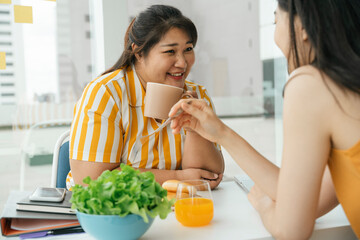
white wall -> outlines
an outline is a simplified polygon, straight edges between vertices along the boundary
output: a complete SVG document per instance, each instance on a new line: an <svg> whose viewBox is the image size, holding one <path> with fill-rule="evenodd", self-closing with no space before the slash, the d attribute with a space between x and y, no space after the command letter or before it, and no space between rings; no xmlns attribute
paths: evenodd
<svg viewBox="0 0 360 240"><path fill-rule="evenodd" d="M75 101L79 99L85 85L92 80L92 73L91 69L92 65L91 56L92 54L90 42L91 36L89 14L89 0L79 0L75 1L67 0L57 1L56 7L57 17L57 29L56 33L57 49L58 54L57 55L59 71L58 76L58 92L60 102L71 101Z"/></svg>
<svg viewBox="0 0 360 240"><path fill-rule="evenodd" d="M97 76L105 70L113 66L120 56L123 50L125 32L129 23L128 19L127 2L126 0L104 0L101 2L98 0L91 0L90 5L92 28L92 60L94 69L93 73L93 77Z"/></svg>
<svg viewBox="0 0 360 240"><path fill-rule="evenodd" d="M259 0L229 0L225 1L213 0L187 0L183 1L173 0L133 0L128 2L129 8L129 15L135 16L147 7L153 4L167 4L178 8L195 23L198 31L198 42L195 48L196 56L196 61L190 74L188 79L205 86L208 90L214 101L218 115L249 115L263 112L263 104L262 65L260 57L259 16Z"/></svg>
<svg viewBox="0 0 360 240"><path fill-rule="evenodd" d="M275 146L276 158L275 163L280 167L282 158L283 138L283 131L282 112L283 102L282 91L287 78L288 78L286 61L280 49L276 45L274 41L274 32L275 28L274 21L274 12L277 6L277 0L260 0L260 51L262 60L271 59L276 59L274 62L274 81L275 119L275 137Z"/></svg>
<svg viewBox="0 0 360 240"><path fill-rule="evenodd" d="M276 45L274 39L274 32L275 28L274 21L274 12L277 6L277 0L260 0L259 8L260 24L260 54L261 60L283 57L283 55L279 48Z"/></svg>
<svg viewBox="0 0 360 240"><path fill-rule="evenodd" d="M192 19L197 27L199 35L198 43L195 49L197 59L189 79L206 86L215 103L219 115L249 115L263 112L263 85L262 60L281 56L281 52L275 45L273 41L273 13L277 5L277 0L229 0L225 1L213 0L130 0L109 0L103 1L89 0L91 15L92 27L91 31L92 37L91 56L94 69L92 77L83 77L82 81L87 82L115 63L123 49L123 38L131 17L149 6L156 3L172 5L178 8L187 16ZM0 120L11 124L10 118ZM25 84L17 84L22 86L25 90Z"/></svg>

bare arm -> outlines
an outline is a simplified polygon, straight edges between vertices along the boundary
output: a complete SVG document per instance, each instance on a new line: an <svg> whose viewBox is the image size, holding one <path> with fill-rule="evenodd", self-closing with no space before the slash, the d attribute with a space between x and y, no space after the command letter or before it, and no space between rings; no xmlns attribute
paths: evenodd
<svg viewBox="0 0 360 240"><path fill-rule="evenodd" d="M332 117L324 113L324 106L328 105L330 99L322 95L321 88L316 84L322 84L321 81L315 82L310 79L301 79L295 88L288 86L284 107L284 149L281 173L278 168L262 156L243 139L221 122L211 110L201 100L193 101L189 105L187 100L182 100L171 110L170 117L174 114L179 106L187 113L180 116L172 122L173 132L178 132L181 127L188 127L194 130L207 139L218 142L230 153L233 158L254 181L256 185L249 195L249 199L259 212L266 227L275 237L285 239L296 236L300 238L306 238L311 235L316 217L321 215L333 208L337 203L332 184L329 180L329 175L325 168L328 160L330 148L330 132L329 121Z"/></svg>
<svg viewBox="0 0 360 240"><path fill-rule="evenodd" d="M224 160L221 152L215 147L214 143L204 138L198 134L194 131L187 129L186 134L182 159L182 164L181 162L182 169L201 169L209 171L216 174L221 174L219 178L215 181L209 182L211 187L212 188L216 187L221 181L224 170ZM196 99L198 98L198 94L196 92L188 91L186 92L191 95Z"/></svg>
<svg viewBox="0 0 360 240"><path fill-rule="evenodd" d="M215 147L214 143L211 142L205 139L195 132L191 131L187 131L186 138L184 146L184 151L182 163L182 169L192 168L196 168L208 170L208 171L219 174L224 172L224 162L223 157L220 151Z"/></svg>
<svg viewBox="0 0 360 240"><path fill-rule="evenodd" d="M213 188L218 185L221 180L222 175L215 175L211 172L205 170L197 169L173 170L147 169L138 169L142 172L147 171L151 171L155 176L155 180L161 184L165 181L171 179L185 180L190 179L197 179L204 178L214 180L210 182L211 187ZM75 184L79 184L84 185L82 181L85 177L89 176L93 179L95 179L102 174L103 171L108 170L112 170L116 169L120 170L119 163L108 163L92 162L76 160L71 159L70 162L71 170L72 174Z"/></svg>
<svg viewBox="0 0 360 240"><path fill-rule="evenodd" d="M327 170L325 170L329 156L331 145L331 111L325 111L331 100L325 91L322 81L318 81L309 75L302 75L293 80L287 87L284 102L284 112L283 116L284 128L284 138L283 159L277 187L276 201L270 202L267 197L262 195L260 189L255 189L254 192L249 194L249 198L255 207L259 212L266 227L276 238L283 239L293 238L295 236L300 239L305 239L310 237L313 230L316 217L328 211L336 205L336 197L334 197L332 184L329 180L329 175Z"/></svg>
<svg viewBox="0 0 360 240"><path fill-rule="evenodd" d="M115 169L119 167L119 163L110 163L92 162L77 160L70 159L70 166L73 179L75 184L79 184L84 185L83 180L85 177L90 176L91 179L95 179L102 174L103 171L107 170L111 170Z"/></svg>
<svg viewBox="0 0 360 240"><path fill-rule="evenodd" d="M189 114L181 114L178 118L174 119L171 125L174 133L178 133L182 127L186 127L195 131L204 138L212 142L217 142L225 148L241 168L273 199L276 199L276 190L279 168L266 159L260 154L240 136L227 126L218 118L204 100L191 100L191 104L187 104L188 100L183 100L176 104L173 108L169 115L175 114L178 108L182 108Z"/></svg>
<svg viewBox="0 0 360 240"><path fill-rule="evenodd" d="M244 139L231 129L224 125L222 130L223 136L219 143L226 149L234 160L247 174L271 199L275 200L277 191L277 184L279 173L279 168L260 154L248 143Z"/></svg>
<svg viewBox="0 0 360 240"><path fill-rule="evenodd" d="M232 157L253 180L261 190L273 200L275 201L277 196L277 186L280 169L261 155L250 145L233 131L229 134L234 136L226 138L228 142L226 149L227 149ZM319 217L327 213L339 204L336 195L329 169L326 166L321 183L321 188L320 192L317 217Z"/></svg>
<svg viewBox="0 0 360 240"><path fill-rule="evenodd" d="M320 197L318 207L317 217L320 217L324 215L330 211L334 208L339 204L336 194L335 190L330 173L329 169L330 168L326 167L322 181L320 193Z"/></svg>

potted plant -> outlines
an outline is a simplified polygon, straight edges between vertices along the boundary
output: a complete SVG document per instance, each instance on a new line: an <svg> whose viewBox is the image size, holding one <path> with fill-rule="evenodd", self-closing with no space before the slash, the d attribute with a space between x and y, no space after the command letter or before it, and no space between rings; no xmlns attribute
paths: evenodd
<svg viewBox="0 0 360 240"><path fill-rule="evenodd" d="M155 180L153 173L149 172L145 172L141 173L130 166L121 163L121 170L104 171L95 181L88 176L82 181L88 186L74 185L73 192L71 200L73 208L77 209L77 216L80 223L84 230L89 234L98 239L137 239L143 235L151 225L155 217L159 215L161 219L165 219L170 212L174 200L170 201L167 198L167 191L160 186Z"/></svg>

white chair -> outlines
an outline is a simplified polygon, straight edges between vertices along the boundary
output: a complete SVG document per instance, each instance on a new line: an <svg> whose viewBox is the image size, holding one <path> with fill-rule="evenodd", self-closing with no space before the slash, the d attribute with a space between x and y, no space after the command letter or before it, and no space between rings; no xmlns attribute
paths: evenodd
<svg viewBox="0 0 360 240"><path fill-rule="evenodd" d="M28 156L29 152L31 152L31 141L31 137L34 133L37 130L45 128L61 126L70 126L72 119L59 119L57 120L51 120L38 123L31 126L27 132L24 140L22 149L21 153L20 166L20 191L24 191L25 175L25 170L26 160Z"/></svg>
<svg viewBox="0 0 360 240"><path fill-rule="evenodd" d="M70 169L69 160L69 141L64 141L67 140L70 134L70 130L68 130L62 134L58 139L55 145L54 149L52 167L51 183L51 187L65 188L66 186L66 176Z"/></svg>

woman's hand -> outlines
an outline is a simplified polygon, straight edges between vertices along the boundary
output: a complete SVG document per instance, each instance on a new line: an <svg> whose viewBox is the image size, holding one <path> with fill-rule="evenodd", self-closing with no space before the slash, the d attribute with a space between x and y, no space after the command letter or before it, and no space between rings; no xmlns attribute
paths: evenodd
<svg viewBox="0 0 360 240"><path fill-rule="evenodd" d="M177 170L177 179L180 180L200 179L206 180L209 182L211 189L213 189L219 185L223 177L223 174L219 174L213 173L209 171L203 170L201 169L190 168L182 170Z"/></svg>
<svg viewBox="0 0 360 240"><path fill-rule="evenodd" d="M180 115L172 120L171 127L173 129L173 133L175 134L180 132L181 128L187 128L191 130L195 131L203 137L213 142L218 142L218 140L221 136L222 132L226 127L207 104L205 100L199 99L182 99L177 103L173 106L169 114L169 117L174 117L178 110L182 109L184 111Z"/></svg>

